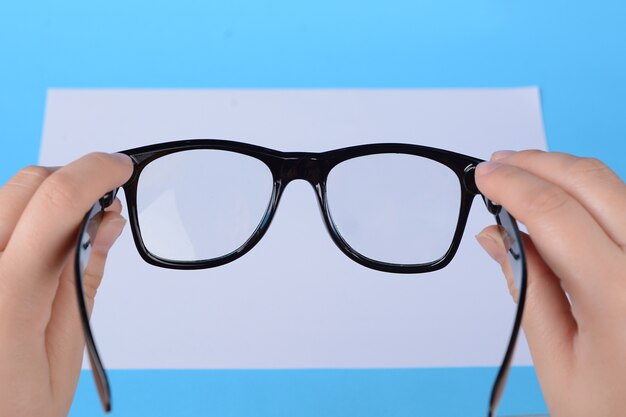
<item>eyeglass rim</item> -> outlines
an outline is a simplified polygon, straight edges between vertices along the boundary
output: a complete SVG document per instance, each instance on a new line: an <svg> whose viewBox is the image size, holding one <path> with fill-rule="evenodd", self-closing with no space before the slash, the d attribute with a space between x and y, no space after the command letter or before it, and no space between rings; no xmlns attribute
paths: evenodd
<svg viewBox="0 0 626 417"><path fill-rule="evenodd" d="M400 273L425 273L442 269L450 263L459 248L474 197L479 194L473 179L473 170L482 160L450 151L419 145L404 143L377 143L353 146L322 152L284 152L256 145L234 141L218 139L187 139L156 144L120 151L133 159L134 169L132 176L123 186L129 213L129 221L135 245L140 255L147 263L164 268L184 270L213 268L232 262L249 252L261 239L268 229L272 221L284 189L294 178L285 173L285 165L291 161L315 160L319 162L319 171L304 178L298 177L309 181L316 191L318 201L326 229L337 247L352 260L368 268L385 272ZM270 201L259 225L248 239L239 247L228 254L210 259L190 261L167 259L154 254L147 247L142 237L137 206L137 191L141 174L145 167L155 160L171 154L191 150L218 150L239 153L259 160L269 168L273 181ZM332 219L326 195L326 182L329 172L340 163L358 157L387 153L397 153L413 155L429 159L448 167L458 179L460 188L460 198L457 222L453 237L448 248L440 258L425 263L409 264L391 263L370 258L353 249L337 229Z"/></svg>

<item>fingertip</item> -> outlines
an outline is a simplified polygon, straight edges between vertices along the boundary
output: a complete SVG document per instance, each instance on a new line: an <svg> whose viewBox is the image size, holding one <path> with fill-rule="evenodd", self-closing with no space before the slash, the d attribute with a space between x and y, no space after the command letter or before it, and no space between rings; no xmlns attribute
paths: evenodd
<svg viewBox="0 0 626 417"><path fill-rule="evenodd" d="M508 262L507 251L501 235L501 231L498 226L493 225L482 230L475 238L489 256L500 265L503 274L506 280L509 291L512 298L516 304L519 300L519 289L516 285L513 276L510 263Z"/></svg>
<svg viewBox="0 0 626 417"><path fill-rule="evenodd" d="M113 159L122 166L127 175L127 178L131 176L133 171L134 163L131 157L125 154L121 153L114 153L110 154Z"/></svg>
<svg viewBox="0 0 626 417"><path fill-rule="evenodd" d="M503 243L496 226L489 226L476 235L475 238L488 255L499 264L502 265L506 258L506 252Z"/></svg>
<svg viewBox="0 0 626 417"><path fill-rule="evenodd" d="M118 213L114 212L107 212L100 225L93 245L94 250L99 251L103 253L107 253L121 234L127 222L125 218Z"/></svg>
<svg viewBox="0 0 626 417"><path fill-rule="evenodd" d="M111 153L109 155L121 163L127 166L132 167L133 165L132 159L128 155L121 153Z"/></svg>
<svg viewBox="0 0 626 417"><path fill-rule="evenodd" d="M475 171L477 176L480 177L488 175L496 169L502 165L502 164L499 163L494 161L485 161L478 164Z"/></svg>
<svg viewBox="0 0 626 417"><path fill-rule="evenodd" d="M122 204L119 198L115 198L115 199L111 205L106 208L106 211L109 212L109 211L117 213L121 213L122 209Z"/></svg>

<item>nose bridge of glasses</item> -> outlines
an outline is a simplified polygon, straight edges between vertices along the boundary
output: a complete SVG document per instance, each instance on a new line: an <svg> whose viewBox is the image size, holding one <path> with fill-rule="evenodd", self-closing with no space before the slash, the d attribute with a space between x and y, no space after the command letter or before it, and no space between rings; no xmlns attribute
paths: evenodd
<svg viewBox="0 0 626 417"><path fill-rule="evenodd" d="M285 185L294 180L300 179L308 182L314 186L320 183L323 175L323 161L319 158L317 154L301 153L297 154L293 154L286 158L284 160L281 171L281 178Z"/></svg>

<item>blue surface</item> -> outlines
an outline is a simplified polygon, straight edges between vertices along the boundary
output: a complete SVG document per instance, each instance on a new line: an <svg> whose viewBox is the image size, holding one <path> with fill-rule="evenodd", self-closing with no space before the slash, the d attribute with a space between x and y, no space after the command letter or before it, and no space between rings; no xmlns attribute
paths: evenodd
<svg viewBox="0 0 626 417"><path fill-rule="evenodd" d="M490 387L497 368L434 368L428 369L385 370L229 371L111 371L111 381L113 389L113 410L110 417L133 417L140 415L155 417L168 416L273 417L349 417L353 416L364 417L486 417ZM545 410L532 366L512 369L507 393L497 415L516 415ZM69 417L104 416L90 373L86 371L82 375L77 397Z"/></svg>
<svg viewBox="0 0 626 417"><path fill-rule="evenodd" d="M74 1L1 1L0 7L0 184L20 167L37 161L47 87L339 87L360 88L541 86L550 149L600 157L626 179L626 53L626 3L619 0L587 2L555 1L392 0L377 2L364 0L299 2L289 1L119 1L96 2ZM433 396L442 395L438 383L419 385L418 375L446 379L449 371L363 372L354 371L283 373L157 372L115 372L114 379L121 415L175 415L180 408L190 415L248 415L253 408L260 415L422 415L413 390L430 387ZM509 390L520 404L528 400L534 411L541 411L543 406L534 400L539 392L528 370L517 370L523 374L518 390ZM96 403L83 378L74 415L94 415L84 402ZM484 377L482 369L460 370L454 380L467 382ZM458 398L446 398L445 405L454 408Z"/></svg>
<svg viewBox="0 0 626 417"><path fill-rule="evenodd" d="M68 1L2 1L0 5L0 139L5 150L1 158L1 182L22 165L36 161L46 87L431 87L540 85L543 95L550 148L600 157L626 177L626 165L622 157L626 148L626 56L623 52L626 39L626 3L619 0L587 2L529 0L525 1L417 0L370 1L366 0L320 0L313 2L235 0L209 1L119 1L98 2Z"/></svg>

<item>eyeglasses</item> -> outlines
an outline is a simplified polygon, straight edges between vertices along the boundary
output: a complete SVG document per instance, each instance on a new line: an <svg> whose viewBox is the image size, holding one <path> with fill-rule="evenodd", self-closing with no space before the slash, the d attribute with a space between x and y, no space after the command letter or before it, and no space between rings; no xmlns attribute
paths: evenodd
<svg viewBox="0 0 626 417"><path fill-rule="evenodd" d="M123 187L126 198L132 235L139 254L146 262L161 267L175 269L199 269L216 267L234 261L253 248L267 231L286 186L294 180L304 180L314 188L326 228L338 248L350 258L367 268L394 273L425 273L443 268L452 260L459 246L474 197L480 194L474 179L474 171L480 159L444 150L411 144L383 143L356 146L319 153L297 152L282 152L254 145L224 140L199 139L170 142L121 151L134 161L134 173ZM86 307L83 275L88 267L92 245L103 210L114 202L118 189L104 195L86 215L80 229L75 262L76 287L88 354L103 408L110 412L111 400L108 379L93 338ZM516 220L502 207L482 197L489 212L495 216L505 243L519 297L512 331L505 354L492 388L488 411L488 417L494 416L504 388L520 326L526 291L526 261Z"/></svg>

